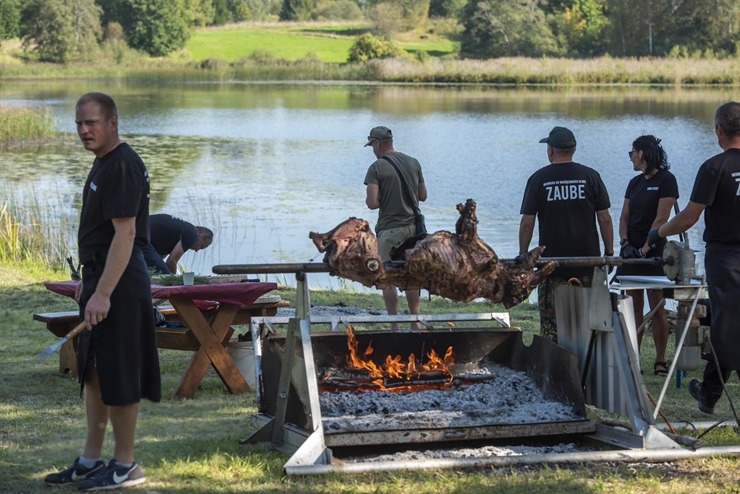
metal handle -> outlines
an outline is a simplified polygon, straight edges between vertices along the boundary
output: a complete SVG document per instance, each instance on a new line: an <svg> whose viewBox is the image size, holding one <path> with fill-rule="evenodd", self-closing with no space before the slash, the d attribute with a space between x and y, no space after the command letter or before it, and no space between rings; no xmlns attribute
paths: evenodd
<svg viewBox="0 0 740 494"><path fill-rule="evenodd" d="M217 265L212 268L214 274L250 274L309 273L331 272L333 269L327 264L320 262L306 263L242 264ZM619 266L624 264L655 265L661 266L667 262L660 258L628 259L623 259L619 257L597 257L564 257L542 258L536 264L542 265L550 261L557 261L560 267L571 267ZM515 259L499 259L499 261L513 263Z"/></svg>

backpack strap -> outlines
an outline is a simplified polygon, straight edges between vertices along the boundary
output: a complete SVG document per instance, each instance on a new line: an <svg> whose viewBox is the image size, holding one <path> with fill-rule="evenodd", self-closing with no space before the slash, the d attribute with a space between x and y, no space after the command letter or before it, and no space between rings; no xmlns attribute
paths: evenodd
<svg viewBox="0 0 740 494"><path fill-rule="evenodd" d="M412 197L407 183L396 162L387 154L380 159L384 159L393 166L399 177L402 187L406 199L413 209L415 218L417 218L421 214L420 210L418 206L415 202Z"/></svg>

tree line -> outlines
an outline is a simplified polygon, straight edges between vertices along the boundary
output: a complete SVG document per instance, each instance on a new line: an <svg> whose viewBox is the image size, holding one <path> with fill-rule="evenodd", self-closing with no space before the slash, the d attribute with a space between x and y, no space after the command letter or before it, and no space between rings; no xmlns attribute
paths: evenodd
<svg viewBox="0 0 740 494"><path fill-rule="evenodd" d="M460 57L491 58L508 56L589 57L606 55L620 57L659 56L686 57L726 57L740 55L740 1L730 0L0 0L0 39L21 38L25 49L38 60L61 63L94 58L96 49L103 43L127 45L153 56L163 56L183 48L194 28L247 21L279 20L284 21L369 20L376 34L388 38L396 32L423 29L430 18L448 18L460 22Z"/></svg>

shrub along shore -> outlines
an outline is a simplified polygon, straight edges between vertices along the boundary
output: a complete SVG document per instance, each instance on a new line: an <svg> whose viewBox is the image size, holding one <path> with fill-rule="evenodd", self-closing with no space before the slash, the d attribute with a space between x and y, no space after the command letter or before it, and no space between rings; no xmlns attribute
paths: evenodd
<svg viewBox="0 0 740 494"><path fill-rule="evenodd" d="M29 80L55 78L115 79L133 81L147 81L161 84L200 81L250 81L291 82L324 81L445 84L483 84L523 86L530 85L562 86L575 85L622 85L626 84L666 86L727 86L740 85L740 59L709 59L633 58L619 59L607 57L593 59L503 58L484 60L463 60L443 57L439 58L423 57L423 61L410 57L371 60L363 63L327 63L313 57L291 60L273 57L267 52L231 61L227 61L214 57L199 61L165 60L136 57L119 64L114 63L57 65L33 63L25 64L0 62L0 80Z"/></svg>

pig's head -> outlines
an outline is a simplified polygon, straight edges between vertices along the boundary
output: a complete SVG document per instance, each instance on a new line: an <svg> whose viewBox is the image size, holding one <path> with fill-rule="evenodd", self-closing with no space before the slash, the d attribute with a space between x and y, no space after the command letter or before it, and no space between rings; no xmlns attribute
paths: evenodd
<svg viewBox="0 0 740 494"><path fill-rule="evenodd" d="M359 282L366 286L374 286L379 277L383 276L384 268L378 251L377 240L367 221L352 217L337 225L334 229L322 234L313 231L309 235L319 252L325 252L324 262L332 268L332 274Z"/></svg>

